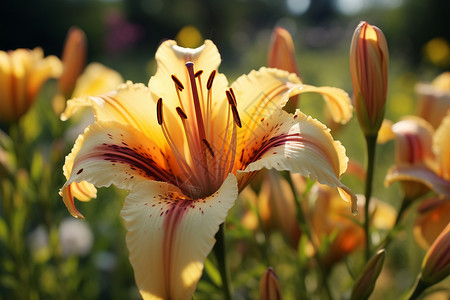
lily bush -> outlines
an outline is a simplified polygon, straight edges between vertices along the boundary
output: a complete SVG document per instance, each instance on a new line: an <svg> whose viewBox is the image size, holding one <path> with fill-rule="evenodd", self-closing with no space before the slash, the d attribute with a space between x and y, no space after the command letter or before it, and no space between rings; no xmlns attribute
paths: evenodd
<svg viewBox="0 0 450 300"><path fill-rule="evenodd" d="M99 299L362 299L387 293L393 298L416 298L446 290L439 283L448 276L450 263L448 249L449 149L447 140L450 116L439 110L441 122L426 120L431 113L423 103L418 114L395 122L383 121L387 107L388 55L387 42L381 30L362 21L349 44L353 97L339 87L315 86L302 79L292 39L287 30L277 27L267 48L269 65L239 76L232 83L220 72L221 56L213 41L207 40L199 48L186 48L172 40L163 41L156 52L156 73L141 83L132 82L105 66L93 61L86 66L86 37L80 29L72 28L69 32L61 60L54 56L43 58L42 49L29 59L24 49L0 53L1 117L5 130L0 137L1 210L0 221L1 260L0 295L14 299L66 298ZM372 188L378 166L375 148L383 150L393 139L397 145L395 151L383 151L394 164L386 173L386 186L400 181L404 191L403 201L374 198ZM424 263L408 269L409 281L393 289L388 277L395 276L400 267L390 255L411 247L411 243L395 241L413 232L419 246L413 245ZM441 77L434 85L417 85L422 103L432 98L433 107L446 107L450 89ZM334 138L350 125L352 139L365 139L367 160L360 162L345 153L353 146ZM316 94L323 99L329 118L323 122L302 111L309 94ZM417 217L413 227L403 227L407 212ZM57 78L42 87L38 103L33 103L44 82L50 77ZM360 126L351 121L355 110Z"/></svg>

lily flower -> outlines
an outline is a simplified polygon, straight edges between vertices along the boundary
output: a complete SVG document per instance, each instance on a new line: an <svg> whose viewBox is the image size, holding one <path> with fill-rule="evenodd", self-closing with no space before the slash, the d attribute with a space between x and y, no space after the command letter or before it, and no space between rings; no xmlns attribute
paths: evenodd
<svg viewBox="0 0 450 300"><path fill-rule="evenodd" d="M220 55L215 45L207 40L200 48L192 49L179 47L175 41L164 41L156 52L157 72L150 80L148 86L127 82L112 92L96 97L85 96L71 101L75 105L91 105L96 119L77 140L66 161L72 166L70 176L60 192L70 213L79 218L84 218L74 205L71 183L86 181L98 187L114 185L129 192L121 212L127 232L126 240L138 288L144 299L190 299L202 274L204 260L215 243L214 235L224 221L238 194L261 168L285 170L302 174L339 189L356 210L356 198L349 188L340 182L339 177L346 169L347 158L342 145L333 139L324 125L300 112L289 114L281 109L290 96L304 92L303 84L297 76L281 70L263 68L240 77L230 87L224 74L218 73ZM342 97L342 93L326 95L331 98ZM70 117L70 112L66 111L66 117Z"/></svg>
<svg viewBox="0 0 450 300"><path fill-rule="evenodd" d="M35 99L43 84L50 78L57 78L62 73L62 68L60 60L55 56L51 55L44 58L44 54L42 48L36 48L32 50L26 49L19 49L12 51L5 52L0 50L0 121L7 123L13 122L17 120L28 111Z"/></svg>
<svg viewBox="0 0 450 300"><path fill-rule="evenodd" d="M264 273L260 281L260 299L263 300L281 300L283 299L281 285L277 276L275 272L272 267L269 267Z"/></svg>
<svg viewBox="0 0 450 300"><path fill-rule="evenodd" d="M447 114L450 108L450 72L444 72L438 76L430 83L418 83L415 88L416 92L419 96L418 101L418 115L426 120L435 128L439 127L441 121Z"/></svg>
<svg viewBox="0 0 450 300"><path fill-rule="evenodd" d="M399 147L397 150L397 164L389 170L384 183L388 186L396 181L407 182L408 184L412 182L423 185L427 188L433 190L441 196L450 198L450 144L448 138L450 135L450 115L446 115L438 129L435 132L431 125L424 120L419 118L412 118L395 123L392 128L397 137Z"/></svg>

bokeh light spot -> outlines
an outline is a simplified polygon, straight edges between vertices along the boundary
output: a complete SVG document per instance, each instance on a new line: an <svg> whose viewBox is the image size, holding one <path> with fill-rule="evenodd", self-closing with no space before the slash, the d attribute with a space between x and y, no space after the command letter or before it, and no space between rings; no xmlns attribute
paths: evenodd
<svg viewBox="0 0 450 300"><path fill-rule="evenodd" d="M178 33L175 38L179 46L189 48L195 48L200 46L203 42L203 38L200 32L196 27L192 26L189 25L182 28Z"/></svg>

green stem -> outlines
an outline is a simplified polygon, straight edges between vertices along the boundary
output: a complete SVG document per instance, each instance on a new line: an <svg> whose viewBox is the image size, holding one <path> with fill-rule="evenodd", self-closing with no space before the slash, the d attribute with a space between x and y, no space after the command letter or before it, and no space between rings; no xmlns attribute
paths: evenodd
<svg viewBox="0 0 450 300"><path fill-rule="evenodd" d="M219 228L219 230L216 234L215 239L216 237L216 242L213 249L217 262L222 281L222 287L224 294L225 300L231 300L232 298L231 286L229 272L227 264L225 246L225 232L224 223L222 223Z"/></svg>
<svg viewBox="0 0 450 300"><path fill-rule="evenodd" d="M365 199L364 220L365 242L366 246L365 249L365 253L366 261L369 261L371 257L371 252L370 229L370 216L369 211L370 201L372 193L372 190L374 171L375 154L376 146L377 134L373 136L365 136L366 140L367 152L367 166L365 188Z"/></svg>
<svg viewBox="0 0 450 300"><path fill-rule="evenodd" d="M418 299L418 297L430 286L428 285L422 281L420 277L418 279L414 289L410 296L407 298L410 300Z"/></svg>
<svg viewBox="0 0 450 300"><path fill-rule="evenodd" d="M413 201L405 196L403 199L402 203L397 215L394 225L385 238L378 248L386 248L392 240L394 234L398 228L398 226L400 223L402 219L405 212L412 202Z"/></svg>
<svg viewBox="0 0 450 300"><path fill-rule="evenodd" d="M304 213L297 194L291 178L292 177L288 176L288 181L292 190L294 195L297 212L297 218L300 227L302 231L307 237L314 249L314 257L318 266L319 266L321 279L324 289L328 299L332 300L333 298L330 287L328 283L327 277L328 273L328 268L326 268L321 259L318 246L315 242L313 238Z"/></svg>

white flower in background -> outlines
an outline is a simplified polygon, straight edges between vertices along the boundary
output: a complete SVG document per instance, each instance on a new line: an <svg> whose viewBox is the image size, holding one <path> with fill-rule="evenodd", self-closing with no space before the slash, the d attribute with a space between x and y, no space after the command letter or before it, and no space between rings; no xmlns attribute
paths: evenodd
<svg viewBox="0 0 450 300"><path fill-rule="evenodd" d="M65 218L61 223L59 234L61 248L61 252L63 257L67 257L73 255L78 255L82 256L87 254L90 250L92 246L93 242L93 234L88 225L83 221L71 218Z"/></svg>

